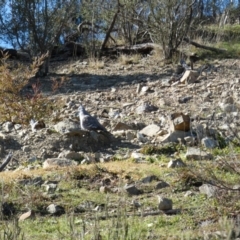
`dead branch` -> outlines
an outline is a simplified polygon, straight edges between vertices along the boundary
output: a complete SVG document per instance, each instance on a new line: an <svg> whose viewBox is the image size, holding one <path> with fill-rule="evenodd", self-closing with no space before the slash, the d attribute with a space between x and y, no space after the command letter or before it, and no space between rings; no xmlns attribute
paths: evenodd
<svg viewBox="0 0 240 240"><path fill-rule="evenodd" d="M119 6L118 9L114 16L111 24L107 32L104 40L101 47L102 50L105 48L108 41L110 37L110 35L115 25L116 20L120 11L120 10Z"/></svg>
<svg viewBox="0 0 240 240"><path fill-rule="evenodd" d="M225 53L226 51L226 49L223 49L211 47L199 44L199 43L193 41L186 37L184 37L183 40L188 43L198 48L200 48L212 51L218 53Z"/></svg>
<svg viewBox="0 0 240 240"><path fill-rule="evenodd" d="M13 153L14 152L10 151L3 163L0 165L0 171L1 173L10 161L12 159Z"/></svg>

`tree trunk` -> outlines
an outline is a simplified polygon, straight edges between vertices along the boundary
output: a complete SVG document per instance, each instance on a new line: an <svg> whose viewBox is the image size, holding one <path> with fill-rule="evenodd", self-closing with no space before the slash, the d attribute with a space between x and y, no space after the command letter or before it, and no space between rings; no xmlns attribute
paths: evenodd
<svg viewBox="0 0 240 240"><path fill-rule="evenodd" d="M118 6L118 9L114 16L111 24L107 32L104 40L102 44L101 49L102 51L105 47L106 49L106 45L110 37L110 35L113 29L118 15L120 11L120 6Z"/></svg>

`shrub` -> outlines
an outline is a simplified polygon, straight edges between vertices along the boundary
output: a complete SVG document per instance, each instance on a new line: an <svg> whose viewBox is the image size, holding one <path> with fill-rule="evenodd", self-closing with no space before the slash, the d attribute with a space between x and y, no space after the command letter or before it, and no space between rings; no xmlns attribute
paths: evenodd
<svg viewBox="0 0 240 240"><path fill-rule="evenodd" d="M3 56L5 57L1 60L0 73L0 122L11 121L15 123L28 124L30 119L34 118L38 120L45 117L50 115L53 108L53 105L49 98L43 95L40 88L40 82L31 85L31 93L23 91L29 83L29 80L37 73L43 62L43 56L35 60L30 68L20 64L15 64L15 66L11 66L7 61L7 56Z"/></svg>

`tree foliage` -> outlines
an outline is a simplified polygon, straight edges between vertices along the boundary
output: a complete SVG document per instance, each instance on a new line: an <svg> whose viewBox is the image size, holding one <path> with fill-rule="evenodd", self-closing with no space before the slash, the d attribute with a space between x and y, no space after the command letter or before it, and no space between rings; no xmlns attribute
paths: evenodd
<svg viewBox="0 0 240 240"><path fill-rule="evenodd" d="M194 23L201 24L221 21L225 23L229 20L233 24L238 18L239 6L228 0L223 1L217 0L145 0L49 0L0 0L0 39L17 48L25 50L32 56L45 53L47 51L51 52L54 46L72 41L80 43L88 49L87 54L94 55L108 46L121 44L128 45L132 45L140 43L151 42L161 44L166 58L171 58L173 54L181 43L184 37L191 35L191 31L195 30L198 25L193 25Z"/></svg>

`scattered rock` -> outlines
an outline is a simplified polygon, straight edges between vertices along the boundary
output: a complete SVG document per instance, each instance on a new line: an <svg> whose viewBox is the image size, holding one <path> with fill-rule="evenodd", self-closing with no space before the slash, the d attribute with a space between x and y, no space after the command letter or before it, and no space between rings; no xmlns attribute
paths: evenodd
<svg viewBox="0 0 240 240"><path fill-rule="evenodd" d="M191 191L190 190L188 191L184 194L184 197L188 197L196 195Z"/></svg>
<svg viewBox="0 0 240 240"><path fill-rule="evenodd" d="M203 184L203 185L199 187L199 189L200 193L205 194L206 194L208 198L216 196L217 191L217 187L213 186L209 184Z"/></svg>
<svg viewBox="0 0 240 240"><path fill-rule="evenodd" d="M65 213L65 211L63 207L55 204L50 204L47 208L46 210L48 210L46 211L52 215L56 215L58 216Z"/></svg>
<svg viewBox="0 0 240 240"><path fill-rule="evenodd" d="M164 211L172 210L173 203L171 199L165 198L161 196L157 196L158 198L158 209Z"/></svg>
<svg viewBox="0 0 240 240"><path fill-rule="evenodd" d="M124 190L130 195L138 195L143 193L143 191L138 189L134 184L130 184L129 186L128 184L124 186Z"/></svg>
<svg viewBox="0 0 240 240"><path fill-rule="evenodd" d="M156 111L158 108L152 105L150 105L147 103L143 103L143 104L138 107L137 106L136 113L139 114L143 114L143 113Z"/></svg>
<svg viewBox="0 0 240 240"><path fill-rule="evenodd" d="M180 80L181 83L189 84L197 82L198 76L199 78L199 73L196 71L190 70L186 70L184 74Z"/></svg>
<svg viewBox="0 0 240 240"><path fill-rule="evenodd" d="M163 181L161 181L157 183L155 188L158 189L160 189L165 188L171 186L169 184Z"/></svg>
<svg viewBox="0 0 240 240"><path fill-rule="evenodd" d="M44 179L43 181L42 177L36 177L32 179L32 178L23 179L18 181L19 184L26 186L27 185L40 186L44 183Z"/></svg>
<svg viewBox="0 0 240 240"><path fill-rule="evenodd" d="M61 152L58 156L58 158L64 158L73 160L77 160L78 161L84 157L79 153L74 151L66 150L65 150Z"/></svg>
<svg viewBox="0 0 240 240"><path fill-rule="evenodd" d="M111 192L111 189L109 187L105 186L101 186L99 190L101 193L106 193Z"/></svg>
<svg viewBox="0 0 240 240"><path fill-rule="evenodd" d="M206 137L202 139L201 142L203 146L209 149L212 149L218 146L218 142L212 138L208 137Z"/></svg>
<svg viewBox="0 0 240 240"><path fill-rule="evenodd" d="M63 134L68 133L75 132L75 130L79 130L80 128L80 124L69 120L65 120L60 122L55 125L54 124L54 129L59 133Z"/></svg>
<svg viewBox="0 0 240 240"><path fill-rule="evenodd" d="M131 126L128 125L124 123L120 122L119 122L113 127L113 131L126 130L132 129Z"/></svg>
<svg viewBox="0 0 240 240"><path fill-rule="evenodd" d="M160 130L160 127L155 124L150 124L152 125L149 125L141 130L140 133L149 137L153 137L153 136L157 135Z"/></svg>
<svg viewBox="0 0 240 240"><path fill-rule="evenodd" d="M149 176L148 176L140 180L141 182L146 184L147 183L151 183L153 181L158 181L159 180L157 176L153 175Z"/></svg>
<svg viewBox="0 0 240 240"><path fill-rule="evenodd" d="M53 167L63 167L76 166L77 164L78 163L72 160L67 159L51 158L52 159L48 159L43 162L43 169L45 169Z"/></svg>
<svg viewBox="0 0 240 240"><path fill-rule="evenodd" d="M192 137L192 133L189 131L190 132L179 131L175 131L173 132L168 134L162 137L161 140L162 143L166 143L175 142L175 143L177 142L178 143L180 138L181 140L182 138L182 140L187 137Z"/></svg>
<svg viewBox="0 0 240 240"><path fill-rule="evenodd" d="M198 148L190 147L188 147L187 150L186 156L185 154L187 160L211 160L213 158L212 154L206 152Z"/></svg>
<svg viewBox="0 0 240 240"><path fill-rule="evenodd" d="M184 167L187 165L180 159L176 159L174 160L170 160L170 162L168 164L168 168Z"/></svg>

